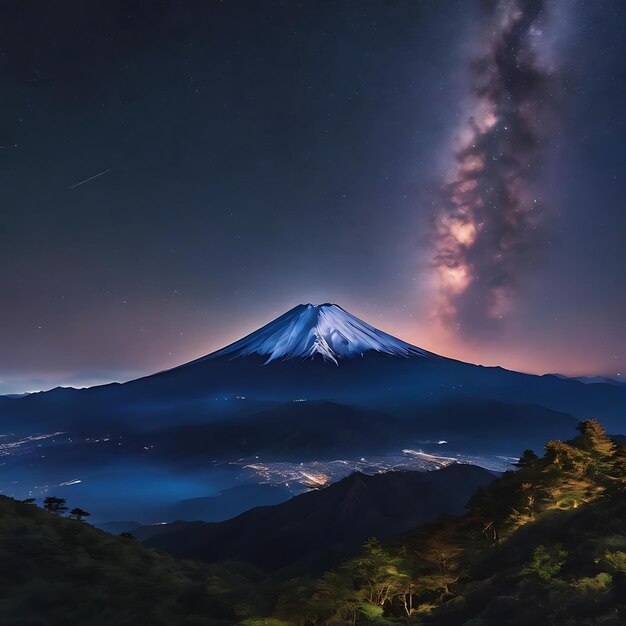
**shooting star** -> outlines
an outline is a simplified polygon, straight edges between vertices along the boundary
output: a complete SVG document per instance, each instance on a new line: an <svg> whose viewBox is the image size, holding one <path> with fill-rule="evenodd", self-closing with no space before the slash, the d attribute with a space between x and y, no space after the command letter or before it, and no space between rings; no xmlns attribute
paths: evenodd
<svg viewBox="0 0 626 626"><path fill-rule="evenodd" d="M81 181L68 187L68 191L75 188L88 182L106 174L112 170L114 168L110 168L108 169L88 178Z"/></svg>

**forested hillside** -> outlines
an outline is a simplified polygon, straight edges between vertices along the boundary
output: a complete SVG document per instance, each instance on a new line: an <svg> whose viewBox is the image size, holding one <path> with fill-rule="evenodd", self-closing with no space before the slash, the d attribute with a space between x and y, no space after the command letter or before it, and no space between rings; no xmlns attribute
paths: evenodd
<svg viewBox="0 0 626 626"><path fill-rule="evenodd" d="M130 536L114 537L78 519L67 519L29 503L0 497L0 623L24 626L75 624L88 625L203 625L292 626L413 624L427 626L619 625L626 623L626 449L607 436L596 420L581 422L578 436L570 442L550 441L542 457L524 451L517 468L474 493L463 516L444 517L416 529L387 545L372 537L356 556L321 575L280 581L245 563L204 564L179 560L145 547Z"/></svg>
<svg viewBox="0 0 626 626"><path fill-rule="evenodd" d="M361 554L315 580L293 580L282 588L274 614L290 624L377 624L410 623L442 626L559 625L601 624L615 626L626 623L626 453L606 435L597 420L581 422L578 435L572 442L549 441L542 458L527 450L520 458L517 471L508 472L486 489L479 489L471 500L466 515L423 526L392 545L384 546L372 538L364 547Z"/></svg>
<svg viewBox="0 0 626 626"><path fill-rule="evenodd" d="M272 596L267 590L261 574L254 567L213 566L177 561L170 557L145 548L131 536L116 537L94 528L85 522L62 517L31 504L0 496L0 623L4 626L145 626L227 626L254 612L268 612L272 606L267 602Z"/></svg>

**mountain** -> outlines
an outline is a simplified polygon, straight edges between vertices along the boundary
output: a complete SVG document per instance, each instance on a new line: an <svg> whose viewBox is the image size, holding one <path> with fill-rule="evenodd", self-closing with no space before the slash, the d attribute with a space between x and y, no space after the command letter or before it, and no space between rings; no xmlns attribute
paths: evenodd
<svg viewBox="0 0 626 626"><path fill-rule="evenodd" d="M75 492L97 521L136 520L145 523L170 520L166 513L181 498L203 497L248 481L262 482L258 473L246 468L258 455L263 463L323 461L351 462L365 457L401 455L403 450L424 451L422 442L446 440L447 445L426 451L473 460L491 467L494 455L512 457L527 447L539 451L545 440L572 437L577 420L596 416L613 432L623 432L626 413L626 387L601 383L591 384L474 365L432 354L375 329L335 305L301 305L231 346L177 367L122 384L112 384L83 389L60 388L19 398L0 398L0 422L6 435L0 443L9 495L23 498L41 494L42 484L64 493ZM115 490L116 501L101 496Z"/></svg>
<svg viewBox="0 0 626 626"><path fill-rule="evenodd" d="M308 460L333 458L339 455L363 455L396 448L406 441L410 432L403 420L382 412L330 402L290 402L234 419L223 419L204 424L182 425L168 428L153 433L150 440L155 446L153 454L159 458L172 460L182 455L189 459L209 456L213 459L230 459L259 457L268 460Z"/></svg>
<svg viewBox="0 0 626 626"><path fill-rule="evenodd" d="M560 374L556 373L552 376L567 380L574 380L586 384L606 384L618 386L622 386L626 385L626 382L613 379L608 377L602 376L582 376L570 377Z"/></svg>
<svg viewBox="0 0 626 626"><path fill-rule="evenodd" d="M225 489L216 495L182 500L171 507L168 513L168 519L199 520L209 522L220 522L234 517L254 507L273 505L283 503L293 495L288 488L281 485L253 484L246 484Z"/></svg>
<svg viewBox="0 0 626 626"><path fill-rule="evenodd" d="M117 521L115 522L106 522L102 523L94 524L95 527L108 533L115 535L119 535L123 533L131 533L142 525L138 522L130 521Z"/></svg>
<svg viewBox="0 0 626 626"><path fill-rule="evenodd" d="M494 479L493 474L476 466L453 464L443 469L430 472L390 472L369 476L357 472L323 489L296 496L282 504L253 509L233 519L218 523L191 523L183 522L137 530L133 533L140 538L144 537L146 545L167 551L180 558L197 558L208 562L227 561L245 561L282 576L321 571L357 549L368 537L373 536L386 540L396 537L419 524L434 519L444 513L453 514L462 512L465 504L477 487L486 485Z"/></svg>
<svg viewBox="0 0 626 626"><path fill-rule="evenodd" d="M179 459L194 462L260 458L268 462L329 460L399 452L404 449L423 449L424 442L446 440L448 450L478 453L511 454L518 450L521 442L527 447L540 449L545 441L567 434L573 434L577 421L568 414L529 404L518 405L489 400L469 399L462 401L457 399L419 407L400 419L384 412L326 401L314 401L282 403L267 409L234 418L230 416L205 423L172 425L147 433L129 434L124 437L124 450L142 451L145 443L150 445L144 455L160 463L174 463ZM67 456L79 453L74 445L74 452L67 450Z"/></svg>
<svg viewBox="0 0 626 626"><path fill-rule="evenodd" d="M579 424L579 434L572 440L547 442L545 455L523 454L515 472L507 472L474 494L461 517L446 516L414 529L386 545L374 539L368 541L354 558L347 559L315 580L301 578L285 584L278 597L273 615L278 623L322 625L334 623L368 625L413 624L423 626L554 626L619 626L626 623L626 450L615 445L597 420L587 420Z"/></svg>
<svg viewBox="0 0 626 626"><path fill-rule="evenodd" d="M151 530L150 546L172 532L179 549L192 550L209 559L231 555L241 562L210 563L177 559L128 537L115 537L86 523L53 515L32 504L0 496L0 623L14 626L119 625L184 626L288 626L357 623L362 626L400 623L439 626L475 625L494 626L592 625L619 626L626 620L626 462L626 449L617 447L594 419L581 424L575 440L548 442L544 457L524 454L516 472L507 472L497 478L476 467L455 465L430 473L396 472L368 477L356 474L335 485L293 499L279 506L258 508L222 524L182 524L136 529L138 535ZM360 550L354 535L375 534L392 542L368 541ZM319 577L304 576L284 581L291 573L318 572L327 565L333 568ZM257 558L271 573L241 561ZM446 504L457 517L435 513ZM460 505L477 485L466 507Z"/></svg>
<svg viewBox="0 0 626 626"><path fill-rule="evenodd" d="M611 497L567 511L556 511L520 528L512 536L490 551L486 550L476 559L464 581L455 591L455 596L432 613L427 623L431 626L455 626L459 624L480 624L484 626L525 626L532 624L539 626L557 624L567 626L591 625L620 626L626 622L626 539L623 532L626 522L626 507L622 498Z"/></svg>
<svg viewBox="0 0 626 626"><path fill-rule="evenodd" d="M259 355L266 358L265 364L276 360L307 359L319 357L337 364L341 360L362 357L370 351L396 357L433 357L436 356L379 330L352 315L336 304L327 303L319 305L309 304L299 305L258 330L238 341L200 360L222 358L237 358L253 355Z"/></svg>

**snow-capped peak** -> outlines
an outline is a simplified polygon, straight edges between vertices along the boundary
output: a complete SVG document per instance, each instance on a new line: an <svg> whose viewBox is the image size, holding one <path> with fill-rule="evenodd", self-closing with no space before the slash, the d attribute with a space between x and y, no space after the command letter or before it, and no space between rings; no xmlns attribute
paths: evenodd
<svg viewBox="0 0 626 626"><path fill-rule="evenodd" d="M212 354L207 358L225 357L234 358L255 354L267 357L266 363L277 360L304 359L319 356L336 364L341 360L362 356L368 352L376 352L398 357L430 356L434 355L383 332L362 321L335 304L326 303L318 305L308 304L299 305L246 337Z"/></svg>

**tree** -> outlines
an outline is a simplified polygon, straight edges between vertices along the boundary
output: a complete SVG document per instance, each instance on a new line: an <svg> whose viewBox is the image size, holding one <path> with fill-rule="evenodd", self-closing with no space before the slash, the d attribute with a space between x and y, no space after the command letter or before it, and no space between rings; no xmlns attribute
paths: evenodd
<svg viewBox="0 0 626 626"><path fill-rule="evenodd" d="M575 440L577 447L591 453L597 458L609 457L615 454L616 446L612 439L606 435L606 432L598 420L594 419L588 419L579 423L577 430L581 433Z"/></svg>
<svg viewBox="0 0 626 626"><path fill-rule="evenodd" d="M64 504L66 504L66 499L52 496L49 496L44 499L43 508L49 512L57 515L61 514L69 508Z"/></svg>
<svg viewBox="0 0 626 626"><path fill-rule="evenodd" d="M400 570L401 558L390 554L376 538L370 538L364 545L361 555L354 560L355 581L359 592L359 598L366 604L382 608L386 603L396 596L405 594L408 575Z"/></svg>
<svg viewBox="0 0 626 626"><path fill-rule="evenodd" d="M36 498L30 497L32 498L27 498L23 500L22 499L22 503L27 504L33 504L36 500Z"/></svg>
<svg viewBox="0 0 626 626"><path fill-rule="evenodd" d="M574 508L597 498L604 489L602 482L594 469L592 455L588 452L576 445L577 441L566 443L555 439L547 444L545 459L546 465L542 479L542 487L551 502L550 508L556 508L565 509Z"/></svg>
<svg viewBox="0 0 626 626"><path fill-rule="evenodd" d="M604 561L614 570L622 575L626 575L626 553L622 551L618 551L612 552L607 550L604 554Z"/></svg>
<svg viewBox="0 0 626 626"><path fill-rule="evenodd" d="M479 487L470 499L468 506L470 513L470 517L473 521L477 532L484 542L485 540L490 544L498 543L500 540L511 513L511 486L510 482L516 478L506 473L488 489Z"/></svg>
<svg viewBox="0 0 626 626"><path fill-rule="evenodd" d="M614 578L609 574L605 572L601 572L594 577L585 577L575 580L570 583L573 588L582 593L598 593L606 590L610 588Z"/></svg>
<svg viewBox="0 0 626 626"><path fill-rule="evenodd" d="M617 477L618 488L623 489L626 485L626 446L621 445L616 447L616 450L613 459L613 474Z"/></svg>
<svg viewBox="0 0 626 626"><path fill-rule="evenodd" d="M535 492L533 484L529 482L524 482L519 485L518 492L520 503L511 513L511 518L516 526L521 526L527 523L534 521L535 517Z"/></svg>
<svg viewBox="0 0 626 626"><path fill-rule="evenodd" d="M559 544L547 547L541 544L534 551L531 561L522 569L522 573L529 574L536 574L543 582L548 582L557 576L561 569L567 558L567 551Z"/></svg>
<svg viewBox="0 0 626 626"><path fill-rule="evenodd" d="M80 508L73 508L69 513L69 517L76 520L80 521L85 517L91 516L90 515L90 513Z"/></svg>
<svg viewBox="0 0 626 626"><path fill-rule="evenodd" d="M311 602L303 606L302 615L309 619L310 614L315 615L314 623L339 623L355 625L357 621L357 613L359 601L353 582L353 575L351 567L354 561L349 561L337 570L327 572L319 579L311 596Z"/></svg>
<svg viewBox="0 0 626 626"><path fill-rule="evenodd" d="M298 626L313 624L331 615L337 611L337 607L326 607L326 613L316 598L322 591L319 582L303 577L288 580L281 584L278 591L278 595L274 609L274 615L280 619Z"/></svg>
<svg viewBox="0 0 626 626"><path fill-rule="evenodd" d="M451 594L451 586L458 581L461 574L461 560L463 553L463 547L455 542L445 528L435 527L425 540L422 550L418 551L418 557L422 563L422 574L417 581L418 590L435 592L439 594L440 600Z"/></svg>
<svg viewBox="0 0 626 626"><path fill-rule="evenodd" d="M519 468L523 468L530 467L537 461L538 457L532 450L527 449L523 452L521 456L515 464L515 466Z"/></svg>

